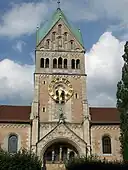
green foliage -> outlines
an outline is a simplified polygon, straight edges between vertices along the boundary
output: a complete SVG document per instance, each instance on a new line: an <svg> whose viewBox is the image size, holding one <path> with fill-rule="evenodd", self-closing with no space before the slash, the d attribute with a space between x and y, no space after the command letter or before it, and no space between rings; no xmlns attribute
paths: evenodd
<svg viewBox="0 0 128 170"><path fill-rule="evenodd" d="M93 162L98 163L96 162L101 162L101 160L96 156L92 155L87 157L85 156L78 157L80 156L76 157L75 157L71 159L66 161L65 164L66 169L69 169L67 170L72 169L73 169L73 167L80 165L82 165L88 162Z"/></svg>
<svg viewBox="0 0 128 170"><path fill-rule="evenodd" d="M30 151L24 150L18 152L18 153L10 155L9 153L2 150L0 150L0 170L41 170L41 162L37 156L33 153L28 152Z"/></svg>
<svg viewBox="0 0 128 170"><path fill-rule="evenodd" d="M84 157L77 157L70 160L65 163L65 166L67 170L87 170L85 169L98 170L96 169L101 170L109 170L111 168L118 170L123 170L128 169L128 165L127 164L123 164L123 162L115 161L111 162L104 159L105 160L102 160L99 158L95 156L86 157L82 156Z"/></svg>
<svg viewBox="0 0 128 170"><path fill-rule="evenodd" d="M117 99L117 109L119 110L120 114L120 126L121 132L120 137L121 147L121 151L123 158L124 161L128 161L128 43L127 41L124 47L124 55L122 57L124 61L124 64L122 70L122 77L120 81L118 82L117 87L117 95L116 93Z"/></svg>

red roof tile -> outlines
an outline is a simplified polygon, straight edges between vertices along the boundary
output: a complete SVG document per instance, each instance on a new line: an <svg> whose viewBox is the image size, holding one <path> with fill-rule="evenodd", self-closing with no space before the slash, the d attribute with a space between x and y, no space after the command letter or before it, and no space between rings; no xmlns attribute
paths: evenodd
<svg viewBox="0 0 128 170"><path fill-rule="evenodd" d="M1 105L0 108L0 122L28 122L29 124L30 120L31 106L15 106L5 105ZM90 107L89 110L90 110L91 120L92 123L118 123L120 122L119 113L116 108L102 108Z"/></svg>
<svg viewBox="0 0 128 170"><path fill-rule="evenodd" d="M91 107L89 108L90 112L91 118L92 123L118 123L120 122L120 118L118 110L115 108L101 108Z"/></svg>
<svg viewBox="0 0 128 170"><path fill-rule="evenodd" d="M15 106L5 105L1 105L0 108L0 122L30 122L30 117L29 119L31 111L31 106Z"/></svg>

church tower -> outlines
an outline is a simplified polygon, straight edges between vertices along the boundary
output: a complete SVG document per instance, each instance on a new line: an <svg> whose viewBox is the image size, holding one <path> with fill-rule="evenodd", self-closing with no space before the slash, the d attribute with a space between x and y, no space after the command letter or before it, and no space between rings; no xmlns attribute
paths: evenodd
<svg viewBox="0 0 128 170"><path fill-rule="evenodd" d="M37 31L36 35L37 39L36 41L35 60L34 87L34 97L32 105L31 114L32 126L31 145L31 149L39 155L41 159L46 161L46 165L50 160L54 164L55 161L59 161L63 162L64 159L68 159L73 156L77 154L81 155L90 154L90 146L89 123L90 118L88 106L87 101L86 82L85 65L85 50L80 30L75 28L71 23L69 23L66 17L59 7L52 16L52 18L41 27Z"/></svg>

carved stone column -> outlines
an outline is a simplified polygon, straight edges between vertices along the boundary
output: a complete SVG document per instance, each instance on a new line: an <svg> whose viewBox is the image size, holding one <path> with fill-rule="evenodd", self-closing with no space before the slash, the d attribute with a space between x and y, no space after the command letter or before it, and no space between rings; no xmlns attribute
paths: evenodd
<svg viewBox="0 0 128 170"><path fill-rule="evenodd" d="M68 147L67 152L67 158L69 161L70 151L71 151Z"/></svg>
<svg viewBox="0 0 128 170"><path fill-rule="evenodd" d="M62 147L60 146L59 159L61 162L62 160Z"/></svg>
<svg viewBox="0 0 128 170"><path fill-rule="evenodd" d="M53 149L52 154L52 161L54 161L55 157L55 151Z"/></svg>

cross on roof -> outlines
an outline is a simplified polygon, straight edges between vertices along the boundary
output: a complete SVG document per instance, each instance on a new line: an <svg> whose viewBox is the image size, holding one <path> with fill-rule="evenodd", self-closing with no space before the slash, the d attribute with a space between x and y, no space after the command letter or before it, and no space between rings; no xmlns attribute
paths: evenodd
<svg viewBox="0 0 128 170"><path fill-rule="evenodd" d="M60 0L57 1L58 5L58 8L60 8Z"/></svg>

